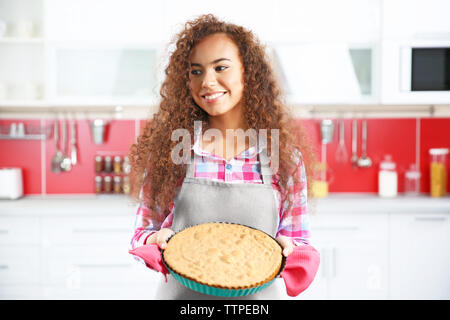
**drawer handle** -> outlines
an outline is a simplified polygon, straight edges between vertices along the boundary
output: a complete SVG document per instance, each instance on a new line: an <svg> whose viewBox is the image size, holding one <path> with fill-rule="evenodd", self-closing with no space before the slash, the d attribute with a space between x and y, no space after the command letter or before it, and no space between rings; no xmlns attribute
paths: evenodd
<svg viewBox="0 0 450 320"><path fill-rule="evenodd" d="M416 216L415 219L417 221L445 221L446 219L446 217L444 216Z"/></svg>
<svg viewBox="0 0 450 320"><path fill-rule="evenodd" d="M317 227L313 229L315 230L319 230L336 231L355 231L359 230L359 227L355 226L344 226L340 227Z"/></svg>
<svg viewBox="0 0 450 320"><path fill-rule="evenodd" d="M5 270L9 269L9 266L7 265L0 265L0 270Z"/></svg>
<svg viewBox="0 0 450 320"><path fill-rule="evenodd" d="M130 230L129 229L121 228L107 228L103 229L99 228L97 229L88 228L90 229L76 228L72 230L75 233L95 233L114 232L130 232Z"/></svg>
<svg viewBox="0 0 450 320"><path fill-rule="evenodd" d="M80 268L130 268L130 265L128 264L77 264L76 266Z"/></svg>
<svg viewBox="0 0 450 320"><path fill-rule="evenodd" d="M0 234L8 234L9 232L9 230L5 229L0 229Z"/></svg>

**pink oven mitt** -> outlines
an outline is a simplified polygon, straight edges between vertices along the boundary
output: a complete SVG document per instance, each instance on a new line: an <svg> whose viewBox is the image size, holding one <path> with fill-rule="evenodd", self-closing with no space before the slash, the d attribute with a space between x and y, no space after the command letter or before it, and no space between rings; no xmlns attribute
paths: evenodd
<svg viewBox="0 0 450 320"><path fill-rule="evenodd" d="M157 244L147 244L128 251L129 253L136 256L140 258L145 262L146 266L154 270L163 273L163 274L167 283L167 278L168 270L164 265L162 261L161 252Z"/></svg>
<svg viewBox="0 0 450 320"><path fill-rule="evenodd" d="M294 297L298 295L306 289L307 289L314 279L320 263L320 254L316 249L309 245L301 245L295 247L293 251L286 259L285 267L280 276L283 278L286 286L287 294L292 297Z"/></svg>

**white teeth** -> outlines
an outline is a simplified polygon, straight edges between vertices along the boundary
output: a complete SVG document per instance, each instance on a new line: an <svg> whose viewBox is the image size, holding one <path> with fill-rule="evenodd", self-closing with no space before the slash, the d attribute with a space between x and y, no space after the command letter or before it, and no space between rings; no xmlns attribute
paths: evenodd
<svg viewBox="0 0 450 320"><path fill-rule="evenodd" d="M216 98L224 94L224 92L220 92L222 93L217 93L209 96L205 96L206 101L207 100L211 100Z"/></svg>

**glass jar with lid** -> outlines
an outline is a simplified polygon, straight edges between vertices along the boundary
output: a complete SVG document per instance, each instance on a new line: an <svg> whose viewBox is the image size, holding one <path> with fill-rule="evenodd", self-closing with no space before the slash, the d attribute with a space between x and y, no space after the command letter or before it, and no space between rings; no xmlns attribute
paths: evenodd
<svg viewBox="0 0 450 320"><path fill-rule="evenodd" d="M122 171L122 157L120 156L114 156L113 169L114 173L116 174L120 174Z"/></svg>
<svg viewBox="0 0 450 320"><path fill-rule="evenodd" d="M411 164L409 169L405 172L405 181L404 194L407 195L413 196L421 194L420 193L420 183L421 173L417 168L416 164Z"/></svg>
<svg viewBox="0 0 450 320"><path fill-rule="evenodd" d="M447 156L449 152L449 148L433 148L429 149L430 159L430 193L431 197L441 197L446 194L447 182Z"/></svg>
<svg viewBox="0 0 450 320"><path fill-rule="evenodd" d="M380 162L380 166L378 174L378 190L379 196L384 197L393 197L397 196L398 188L398 181L396 167L396 163L392 159L392 155L385 155L384 159Z"/></svg>

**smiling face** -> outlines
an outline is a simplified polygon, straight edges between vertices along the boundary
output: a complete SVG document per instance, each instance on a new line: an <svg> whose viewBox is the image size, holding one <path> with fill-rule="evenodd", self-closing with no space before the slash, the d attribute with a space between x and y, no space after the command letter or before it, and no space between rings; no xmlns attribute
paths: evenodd
<svg viewBox="0 0 450 320"><path fill-rule="evenodd" d="M231 113L241 114L242 110L241 100L243 95L244 86L243 79L243 67L237 46L227 35L219 33L208 36L199 42L193 49L190 56L189 87L193 98L199 107L209 114L210 117L219 117Z"/></svg>

